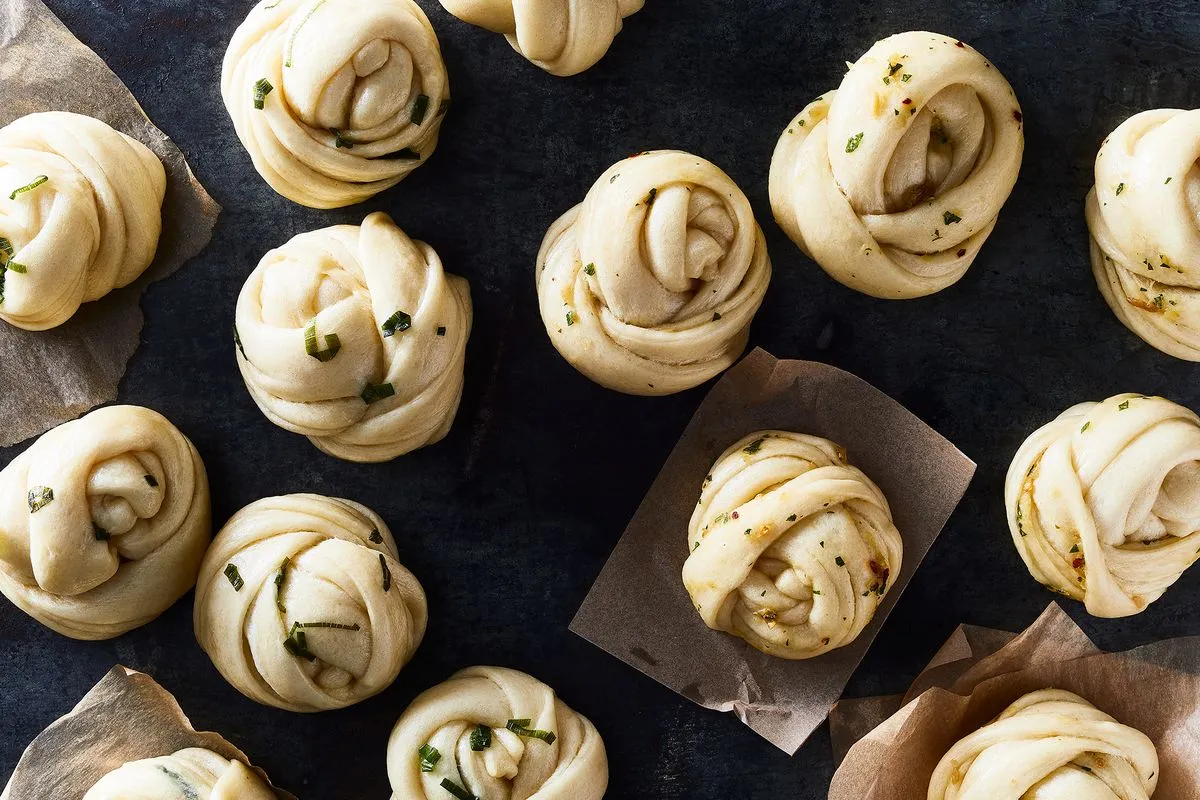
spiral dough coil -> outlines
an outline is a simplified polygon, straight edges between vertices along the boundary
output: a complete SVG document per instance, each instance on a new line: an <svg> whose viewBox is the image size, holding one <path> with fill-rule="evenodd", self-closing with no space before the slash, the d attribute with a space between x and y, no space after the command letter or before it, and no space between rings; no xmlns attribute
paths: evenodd
<svg viewBox="0 0 1200 800"><path fill-rule="evenodd" d="M399 562L396 546L386 523L370 509L351 501L310 494L295 494L256 501L235 514L217 536L204 560L197 586L194 621L197 640L224 677L243 694L258 702L299 713L344 708L379 693L391 684L419 646L428 623L425 593L416 578Z"/></svg>
<svg viewBox="0 0 1200 800"><path fill-rule="evenodd" d="M1159 766L1156 748L1147 735L1120 723L1077 695L1062 690L1048 689L1029 693L1010 705L996 720L957 742L936 766L927 794L928 800L1116 800L1148 800L1156 788Z"/></svg>
<svg viewBox="0 0 1200 800"><path fill-rule="evenodd" d="M825 439L775 430L752 433L723 452L707 477L689 525L689 556L683 568L683 583L707 626L739 636L766 654L789 659L808 659L853 642L869 623L901 570L903 544L882 491L862 472L847 463L843 448Z"/></svg>
<svg viewBox="0 0 1200 800"><path fill-rule="evenodd" d="M1022 113L1009 83L981 54L959 41L929 32L907 32L880 40L850 68L838 89L815 100L794 119L779 140L771 164L770 195L774 216L790 237L832 277L850 288L884 299L914 298L938 292L959 280L974 261L1015 184L1024 149Z"/></svg>
<svg viewBox="0 0 1200 800"><path fill-rule="evenodd" d="M560 701L550 687L519 671L494 667L470 667L417 697L397 721L388 743L387 766L394 800L443 800L448 796L447 781L463 792L489 800L602 800L608 784L608 763L603 741L592 723Z"/></svg>
<svg viewBox="0 0 1200 800"><path fill-rule="evenodd" d="M569 211L550 227L539 252L536 273L541 314L554 346L573 366L601 385L630 394L666 395L694 387L729 367L745 348L750 324L762 302L772 273L765 241L745 195L723 171L704 159L679 151L654 151L631 157L611 167L597 180L582 204Z"/></svg>
<svg viewBox="0 0 1200 800"><path fill-rule="evenodd" d="M466 22L505 35L513 49L539 67L557 76L571 76L587 70L603 57L622 28L624 19L642 9L646 0L440 0L441 4L452 14Z"/></svg>
<svg viewBox="0 0 1200 800"><path fill-rule="evenodd" d="M84 795L83 800L161 800L177 798L184 800L276 800L276 796L253 771L240 761L227 759L214 752L201 748L188 748L169 755L128 762L104 776Z"/></svg>
<svg viewBox="0 0 1200 800"><path fill-rule="evenodd" d="M112 638L153 620L192 587L211 532L209 489L204 465L191 442L166 419L152 410L134 406L105 407L47 432L0 473L0 592L44 625L72 638L91 640Z"/></svg>
<svg viewBox="0 0 1200 800"><path fill-rule="evenodd" d="M245 383L262 412L278 426L307 436L322 451L348 461L383 462L442 439L451 427L461 398L465 352L473 318L469 290L466 280L446 274L436 253L426 244L412 240L383 213L373 213L359 226L337 226L302 234L267 254L247 280L239 296L235 317L235 352Z"/></svg>
<svg viewBox="0 0 1200 800"><path fill-rule="evenodd" d="M26 330L43 330L59 326L72 317L80 307L134 281L152 263L162 228L161 209L166 186L165 167L147 146L93 118L63 111L27 115L0 129L0 319Z"/></svg>
<svg viewBox="0 0 1200 800"><path fill-rule="evenodd" d="M261 0L236 31L223 61L222 94L238 135L259 173L276 192L298 203L315 208L336 208L361 202L396 184L432 155L450 95L447 75L437 37L425 14L413 0Z"/></svg>
<svg viewBox="0 0 1200 800"><path fill-rule="evenodd" d="M1034 578L1059 593L1084 602L1090 614L1102 617L1122 617L1140 613L1166 591L1200 556L1200 416L1164 398L1122 394L1098 403L1077 404L1031 435L1020 447L1006 476L1005 499L1012 539Z"/></svg>
<svg viewBox="0 0 1200 800"><path fill-rule="evenodd" d="M1091 258L1094 275L1105 300L1123 324L1155 348L1183 360L1200 361L1200 188L1200 110L1186 111L1167 109L1141 112L1125 122L1105 141L1095 161L1095 186L1087 197L1086 216L1091 234Z"/></svg>

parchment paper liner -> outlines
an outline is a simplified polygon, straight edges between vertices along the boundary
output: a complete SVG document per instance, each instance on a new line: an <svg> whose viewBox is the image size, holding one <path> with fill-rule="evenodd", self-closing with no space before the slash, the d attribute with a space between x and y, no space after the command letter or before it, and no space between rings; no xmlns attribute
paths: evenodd
<svg viewBox="0 0 1200 800"><path fill-rule="evenodd" d="M116 398L118 383L137 347L143 322L138 300L148 284L169 275L208 245L220 208L193 175L180 149L146 117L144 111L123 83L92 50L75 38L40 0L3 0L0 4L0 127L33 111L69 111L92 116L146 144L162 159L167 172L167 188L163 208L163 227L156 258L144 274L132 284L84 306L68 323L48 331L28 332L0 321L0 447L22 441Z"/></svg>
<svg viewBox="0 0 1200 800"><path fill-rule="evenodd" d="M1121 722L1141 730L1155 742L1160 760L1160 779L1154 797L1169 800L1196 798L1200 780L1200 637L1176 638L1120 653L1102 653L1056 603L1051 605L1031 627L1018 636L981 628L961 626L905 696L842 701L830 715L836 757L859 735L864 736L850 747L834 777L828 800L926 800L929 779L938 761L956 741L990 721L1014 700L1033 690L1056 687L1077 693Z"/></svg>
<svg viewBox="0 0 1200 800"><path fill-rule="evenodd" d="M147 675L121 666L115 666L83 698L71 712L55 721L34 739L25 750L0 800L78 800L104 775L129 761L169 754L188 747L204 747L228 758L249 763L246 755L216 733L195 731L174 697ZM283 800L297 800L292 794L276 789L277 796ZM252 767L265 780L270 781L262 770Z"/></svg>
<svg viewBox="0 0 1200 800"><path fill-rule="evenodd" d="M735 712L742 721L787 753L794 753L826 716L969 484L976 466L954 446L885 394L847 372L815 362L779 360L758 348L721 377L696 412L572 622L569 629L680 694L710 709ZM826 437L846 447L850 462L864 470L884 491L904 541L903 569L871 623L853 644L809 661L789 661L764 655L734 636L706 628L682 585L681 570L688 554L687 525L706 474L723 449L746 434L769 427Z"/></svg>

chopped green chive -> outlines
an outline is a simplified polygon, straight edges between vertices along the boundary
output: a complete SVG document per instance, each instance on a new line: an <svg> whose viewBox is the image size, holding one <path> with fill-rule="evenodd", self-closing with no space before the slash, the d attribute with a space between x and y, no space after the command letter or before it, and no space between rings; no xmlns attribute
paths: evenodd
<svg viewBox="0 0 1200 800"><path fill-rule="evenodd" d="M459 800L480 800L474 795L448 778L444 778L441 782L440 786L452 795Z"/></svg>
<svg viewBox="0 0 1200 800"><path fill-rule="evenodd" d="M372 529L369 535L369 540L370 542L378 544L383 542L383 537L378 529Z"/></svg>
<svg viewBox="0 0 1200 800"><path fill-rule="evenodd" d="M439 326L436 331L436 335L443 338L446 334L446 330L447 330L445 326Z"/></svg>
<svg viewBox="0 0 1200 800"><path fill-rule="evenodd" d="M382 399L396 395L392 383L383 383L381 384L368 384L364 389L360 396L365 403L370 404Z"/></svg>
<svg viewBox="0 0 1200 800"><path fill-rule="evenodd" d="M254 105L255 109L260 110L264 109L266 96L272 92L274 87L265 77L257 81L254 85Z"/></svg>
<svg viewBox="0 0 1200 800"><path fill-rule="evenodd" d="M420 153L410 148L406 147L398 151L382 156L377 157L377 159L386 160L420 160L422 157Z"/></svg>
<svg viewBox="0 0 1200 800"><path fill-rule="evenodd" d="M1073 554L1077 553L1081 550L1080 549L1078 544L1074 544L1071 548L1069 552Z"/></svg>
<svg viewBox="0 0 1200 800"><path fill-rule="evenodd" d="M835 563L840 567L845 567L845 562L842 556L837 556L835 559Z"/></svg>
<svg viewBox="0 0 1200 800"><path fill-rule="evenodd" d="M1165 185L1169 184L1172 180L1172 177L1167 177L1165 181L1164 180L1164 185Z"/></svg>
<svg viewBox="0 0 1200 800"><path fill-rule="evenodd" d="M389 568L386 562L385 556L382 553L378 555L382 571L382 585L384 593L389 592L392 584L392 576Z"/></svg>
<svg viewBox="0 0 1200 800"><path fill-rule="evenodd" d="M424 94L420 94L414 102L411 114L411 122L415 125L421 125L425 119L427 114L430 98Z"/></svg>
<svg viewBox="0 0 1200 800"><path fill-rule="evenodd" d="M863 132L859 132L848 139L845 150L846 153L853 153L858 149L862 142L864 134Z"/></svg>
<svg viewBox="0 0 1200 800"><path fill-rule="evenodd" d="M1130 400L1125 400L1117 406L1119 411L1127 410L1130 406Z"/></svg>
<svg viewBox="0 0 1200 800"><path fill-rule="evenodd" d="M793 513L787 517L787 521L790 522L795 522L797 519L797 515Z"/></svg>
<svg viewBox="0 0 1200 800"><path fill-rule="evenodd" d="M334 136L335 149L352 149L355 142L342 134L338 129L331 128L330 131Z"/></svg>
<svg viewBox="0 0 1200 800"><path fill-rule="evenodd" d="M566 322L567 326L571 326L575 324L577 320L577 317L574 311L569 310L566 314Z"/></svg>
<svg viewBox="0 0 1200 800"><path fill-rule="evenodd" d="M94 537L98 541L106 541L110 539L110 535L108 531L97 524L93 521L92 525Z"/></svg>
<svg viewBox="0 0 1200 800"><path fill-rule="evenodd" d="M585 266L583 270L586 275L590 276L594 276L596 273L596 269L594 263L590 263Z"/></svg>
<svg viewBox="0 0 1200 800"><path fill-rule="evenodd" d="M722 315L718 312L714 312L712 319L712 321L719 321L722 317Z"/></svg>
<svg viewBox="0 0 1200 800"><path fill-rule="evenodd" d="M646 205L648 208L652 206L657 198L658 188L651 188L645 200Z"/></svg>
<svg viewBox="0 0 1200 800"><path fill-rule="evenodd" d="M361 630L360 624L356 623L349 624L324 621L319 621L315 622L297 622L293 623L293 629L315 628L322 629L331 629L353 631L357 631Z"/></svg>
<svg viewBox="0 0 1200 800"><path fill-rule="evenodd" d="M284 604L282 595L286 580L288 568L290 564L290 557L285 557L274 579L275 591L275 600L278 611L282 613L286 612L286 608Z"/></svg>
<svg viewBox="0 0 1200 800"><path fill-rule="evenodd" d="M1122 182L1117 185L1115 192L1115 195L1118 196L1122 194L1125 189L1125 183Z"/></svg>
<svg viewBox="0 0 1200 800"><path fill-rule="evenodd" d="M157 479L153 475L149 474L144 474L144 479L149 486L153 488L158 487L159 483Z"/></svg>
<svg viewBox="0 0 1200 800"><path fill-rule="evenodd" d="M470 735L470 746L472 751L478 752L486 749L490 747L492 743L492 731L490 727L480 724L474 729Z"/></svg>
<svg viewBox="0 0 1200 800"><path fill-rule="evenodd" d="M438 749L427 743L421 746L418 751L420 771L426 773L432 772L442 757Z"/></svg>
<svg viewBox="0 0 1200 800"><path fill-rule="evenodd" d="M907 83L912 79L912 75L907 73L902 75L900 79L902 83Z"/></svg>
<svg viewBox="0 0 1200 800"><path fill-rule="evenodd" d="M308 650L306 635L303 630L293 626L283 644L284 648L292 655L296 657L303 658L311 662L316 660L316 656Z"/></svg>
<svg viewBox="0 0 1200 800"><path fill-rule="evenodd" d="M36 513L54 501L54 495L53 491L50 487L38 486L30 489L27 494L27 500L30 513Z"/></svg>
<svg viewBox="0 0 1200 800"><path fill-rule="evenodd" d="M410 315L403 311L398 310L393 314L383 323L381 327L385 338L393 336L396 332L404 332L411 328L412 321Z"/></svg>
<svg viewBox="0 0 1200 800"><path fill-rule="evenodd" d="M335 333L324 335L325 349L321 349L317 329L317 318L313 317L305 328L304 337L305 350L308 355L323 363L329 362L340 352L341 346L339 336Z"/></svg>
<svg viewBox="0 0 1200 800"><path fill-rule="evenodd" d="M949 225L961 222L961 217L950 211L946 211L943 216L944 224Z"/></svg>
<svg viewBox="0 0 1200 800"><path fill-rule="evenodd" d="M532 729L528 727L531 723L531 719L510 719L506 724L506 728L519 736L538 739L548 744L552 744L557 738L555 734L551 732L542 730Z"/></svg>
<svg viewBox="0 0 1200 800"><path fill-rule="evenodd" d="M1081 427L1080 432L1082 433L1086 432L1090 427L1091 425L1091 421L1088 421L1084 423L1085 424Z"/></svg>
<svg viewBox="0 0 1200 800"><path fill-rule="evenodd" d="M743 453L750 455L757 454L761 449L764 442L767 437L763 436L756 439L743 448Z"/></svg>
<svg viewBox="0 0 1200 800"><path fill-rule="evenodd" d="M31 191L45 183L50 179L45 174L37 177L30 183L14 190L9 197L10 200L15 200L18 195Z"/></svg>
<svg viewBox="0 0 1200 800"><path fill-rule="evenodd" d="M244 581L240 574L236 565L232 563L228 563L224 570L224 575L229 581L235 591L241 591L244 586Z"/></svg>
<svg viewBox="0 0 1200 800"><path fill-rule="evenodd" d="M321 6L326 0L317 0L293 30L286 44L286 55L284 67L292 67L292 59L295 41L300 31L303 27Z"/></svg>
<svg viewBox="0 0 1200 800"><path fill-rule="evenodd" d="M237 326L234 323L233 328L233 336L235 344L243 359L248 360L244 348Z"/></svg>

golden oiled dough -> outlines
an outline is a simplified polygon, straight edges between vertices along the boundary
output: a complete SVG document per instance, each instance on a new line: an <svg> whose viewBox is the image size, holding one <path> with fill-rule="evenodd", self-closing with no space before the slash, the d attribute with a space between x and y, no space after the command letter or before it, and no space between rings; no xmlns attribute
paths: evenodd
<svg viewBox="0 0 1200 800"><path fill-rule="evenodd" d="M262 177L280 194L300 204L316 208L336 208L361 202L398 183L433 154L450 96L448 78L436 35L421 7L411 0L260 0L237 30L224 57L221 85L223 98L238 135Z"/></svg>
<svg viewBox="0 0 1200 800"><path fill-rule="evenodd" d="M539 67L557 76L570 76L583 72L598 62L606 53L623 26L623 19L642 9L646 0L439 0L447 11L466 22L506 36L513 49Z"/></svg>
<svg viewBox="0 0 1200 800"><path fill-rule="evenodd" d="M154 259L162 226L161 211L166 185L165 168L147 146L91 117L65 112L46 112L27 115L0 129L0 319L27 330L46 330L70 320L82 303L97 300L116 288L125 287L141 275Z"/></svg>
<svg viewBox="0 0 1200 800"><path fill-rule="evenodd" d="M169 755L129 762L104 776L84 795L83 800L276 800L276 796L253 771L240 761L226 759L218 754L203 748L188 748Z"/></svg>
<svg viewBox="0 0 1200 800"><path fill-rule="evenodd" d="M837 91L825 94L803 109L780 137L771 163L770 196L775 217L794 242L834 279L861 292L884 299L914 298L938 292L959 280L974 261L1013 188L1021 164L1024 145L1022 112L1010 85L987 59L968 45L940 34L919 31L898 34L879 41L850 67Z"/></svg>
<svg viewBox="0 0 1200 800"><path fill-rule="evenodd" d="M747 199L730 177L705 159L680 151L653 151L628 158L610 167L595 183L582 203L566 213L549 228L538 256L536 272L541 317L555 347L576 369L603 386L629 394L662 396L697 386L731 366L745 348L752 319L763 301L772 272L764 238Z"/></svg>
<svg viewBox="0 0 1200 800"><path fill-rule="evenodd" d="M443 800L451 796L442 783L448 780L477 797L492 800L603 800L608 781L608 763L603 740L592 723L559 700L549 686L517 670L483 666L467 668L418 696L399 718L388 741L387 768L394 800ZM528 730L542 731L540 739L509 730L509 721L525 721ZM480 726L490 735L490 744L480 750L472 746L472 735L481 746ZM434 764L428 771L422 769L423 756ZM421 750L427 746L437 751L436 756Z"/></svg>
<svg viewBox="0 0 1200 800"><path fill-rule="evenodd" d="M204 465L191 442L162 415L137 405L104 407L45 433L0 473L0 589L7 598L47 627L72 638L91 640L113 638L156 618L192 587L211 532L209 489Z"/></svg>
<svg viewBox="0 0 1200 800"><path fill-rule="evenodd" d="M311 494L295 494L258 500L237 512L217 535L204 560L197 583L194 622L197 640L224 677L239 691L257 702L296 712L312 712L347 707L387 689L419 646L427 625L426 596L419 582L400 562L391 531L379 516L359 503Z"/></svg>
<svg viewBox="0 0 1200 800"><path fill-rule="evenodd" d="M1062 690L1049 689L1031 692L1011 704L996 720L959 741L939 762L931 779L927 800L1148 800L1156 788L1159 769L1157 751L1152 741L1139 731L1122 724L1077 695Z"/></svg>
<svg viewBox="0 0 1200 800"><path fill-rule="evenodd" d="M689 556L683 568L683 581L701 617L710 628L739 636L764 653L787 659L808 659L852 643L870 622L902 566L903 543L883 493L863 472L847 463L844 449L827 439L771 429L752 433L730 446L713 465L689 524Z"/></svg>
<svg viewBox="0 0 1200 800"><path fill-rule="evenodd" d="M431 246L412 240L383 213L373 213L359 226L341 225L301 234L266 255L241 289L235 315L236 357L246 385L262 412L278 426L307 436L320 450L342 459L361 462L383 462L440 440L450 429L461 398L466 345L472 326L472 307L467 281L447 274Z"/></svg>
<svg viewBox="0 0 1200 800"><path fill-rule="evenodd" d="M1006 479L1005 498L1012 539L1034 578L1059 593L1084 602L1089 613L1103 618L1136 615L1161 596L1200 556L1200 417L1187 408L1160 397L1122 393L1099 403L1077 404L1029 436L1015 455Z"/></svg>
<svg viewBox="0 0 1200 800"><path fill-rule="evenodd" d="M1091 234L1091 259L1095 278L1108 305L1127 327L1155 348L1183 360L1200 361L1200 167L1200 110L1161 109L1143 112L1123 122L1105 141L1095 161L1095 185L1087 197L1086 216Z"/></svg>

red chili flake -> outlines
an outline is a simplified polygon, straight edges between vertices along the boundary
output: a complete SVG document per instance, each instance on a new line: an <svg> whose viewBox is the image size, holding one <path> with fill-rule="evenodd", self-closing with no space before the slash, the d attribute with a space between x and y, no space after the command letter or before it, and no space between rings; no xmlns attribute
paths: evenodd
<svg viewBox="0 0 1200 800"><path fill-rule="evenodd" d="M965 44L961 41L956 41L956 46L960 48L965 48Z"/></svg>
<svg viewBox="0 0 1200 800"><path fill-rule="evenodd" d="M967 252L967 250L965 249L961 249L957 251L957 256L961 258L965 256Z"/></svg>
<svg viewBox="0 0 1200 800"><path fill-rule="evenodd" d="M1023 113L1019 110L1013 110L1013 118L1019 123L1023 123Z"/></svg>
<svg viewBox="0 0 1200 800"><path fill-rule="evenodd" d="M1083 567L1085 560L1082 556L1075 558L1072 562L1072 567L1076 569Z"/></svg>
<svg viewBox="0 0 1200 800"><path fill-rule="evenodd" d="M869 567L873 574L881 578L885 583L890 575L890 568L882 566L872 559L869 563Z"/></svg>
<svg viewBox="0 0 1200 800"><path fill-rule="evenodd" d="M733 511L731 514L732 519L737 519L739 518L739 514L737 511Z"/></svg>
<svg viewBox="0 0 1200 800"><path fill-rule="evenodd" d="M902 102L902 104L907 105L911 105L914 101L910 98L905 98Z"/></svg>

